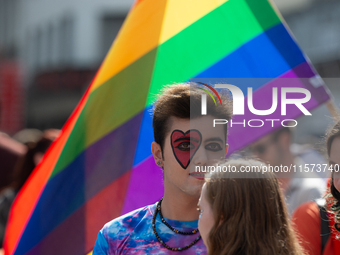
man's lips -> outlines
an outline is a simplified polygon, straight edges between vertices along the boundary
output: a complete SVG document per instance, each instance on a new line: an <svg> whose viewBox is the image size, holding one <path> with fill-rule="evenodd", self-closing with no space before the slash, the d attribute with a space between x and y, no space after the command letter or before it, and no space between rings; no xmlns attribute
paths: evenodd
<svg viewBox="0 0 340 255"><path fill-rule="evenodd" d="M205 176L205 174L203 173L189 173L190 176L200 180L204 180Z"/></svg>

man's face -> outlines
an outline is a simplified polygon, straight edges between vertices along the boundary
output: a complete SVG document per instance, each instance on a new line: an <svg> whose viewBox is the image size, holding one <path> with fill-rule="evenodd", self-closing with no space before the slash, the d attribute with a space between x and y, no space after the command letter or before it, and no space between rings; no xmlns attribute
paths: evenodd
<svg viewBox="0 0 340 255"><path fill-rule="evenodd" d="M258 158L265 162L271 164L269 165L277 166L281 164L280 156L282 153L280 147L280 146L277 141L274 140L272 134L267 135L261 138L251 145L250 149L253 155Z"/></svg>
<svg viewBox="0 0 340 255"><path fill-rule="evenodd" d="M212 124L214 118L211 116L204 116L192 120L186 119L182 119L171 117L170 121L171 125L170 131L166 136L163 150L164 160L163 158L164 178L164 182L168 189L179 190L189 195L199 197L202 186L204 182L204 174L195 172L195 166L208 166L213 165L219 160L225 158L226 148L226 142L225 131L223 125L218 125L214 128Z"/></svg>

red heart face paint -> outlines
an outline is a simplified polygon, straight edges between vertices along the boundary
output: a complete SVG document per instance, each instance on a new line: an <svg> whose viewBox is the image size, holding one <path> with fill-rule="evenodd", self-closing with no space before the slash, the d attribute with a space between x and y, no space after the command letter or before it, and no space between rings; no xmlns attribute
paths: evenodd
<svg viewBox="0 0 340 255"><path fill-rule="evenodd" d="M171 135L171 144L174 155L179 164L183 167L182 168L186 169L190 163L191 160L201 144L202 136L200 132L198 130L192 129L193 130L189 130L184 133L183 131L179 130L174 130Z"/></svg>

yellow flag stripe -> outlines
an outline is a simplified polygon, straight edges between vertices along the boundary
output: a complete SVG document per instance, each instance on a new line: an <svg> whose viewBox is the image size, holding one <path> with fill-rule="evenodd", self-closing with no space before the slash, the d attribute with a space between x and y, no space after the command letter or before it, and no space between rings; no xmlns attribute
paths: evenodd
<svg viewBox="0 0 340 255"><path fill-rule="evenodd" d="M101 67L91 88L91 92L96 89L113 76L144 55L181 31L185 28L227 1L229 0L215 0L203 1L197 4L197 0L173 0L169 1L163 0L156 1L144 0L137 5L128 16L118 36L106 57Z"/></svg>

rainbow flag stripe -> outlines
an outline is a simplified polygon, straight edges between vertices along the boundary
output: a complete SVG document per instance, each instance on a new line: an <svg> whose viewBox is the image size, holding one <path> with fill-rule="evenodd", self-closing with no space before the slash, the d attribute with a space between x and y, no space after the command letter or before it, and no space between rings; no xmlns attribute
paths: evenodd
<svg viewBox="0 0 340 255"><path fill-rule="evenodd" d="M18 195L11 212L4 244L5 254L86 254L92 250L98 231L108 221L122 214L137 208L155 202L163 195L162 174L151 157L150 145L153 140L151 109L156 96L165 85L188 81L192 78L270 78L270 82L258 85L254 94L255 100L262 93L269 93L272 86L283 86L275 83L277 77L316 77L315 72L301 51L272 5L266 0L138 0L133 6L109 52L87 91L62 130L62 134L45 155L43 162L36 169ZM270 130L264 128L252 133L245 129L231 129L228 142L233 150L240 149ZM311 88L312 98L306 107L311 110L330 98L324 86ZM300 114L296 111L286 116L293 119ZM305 86L302 82L291 86Z"/></svg>

